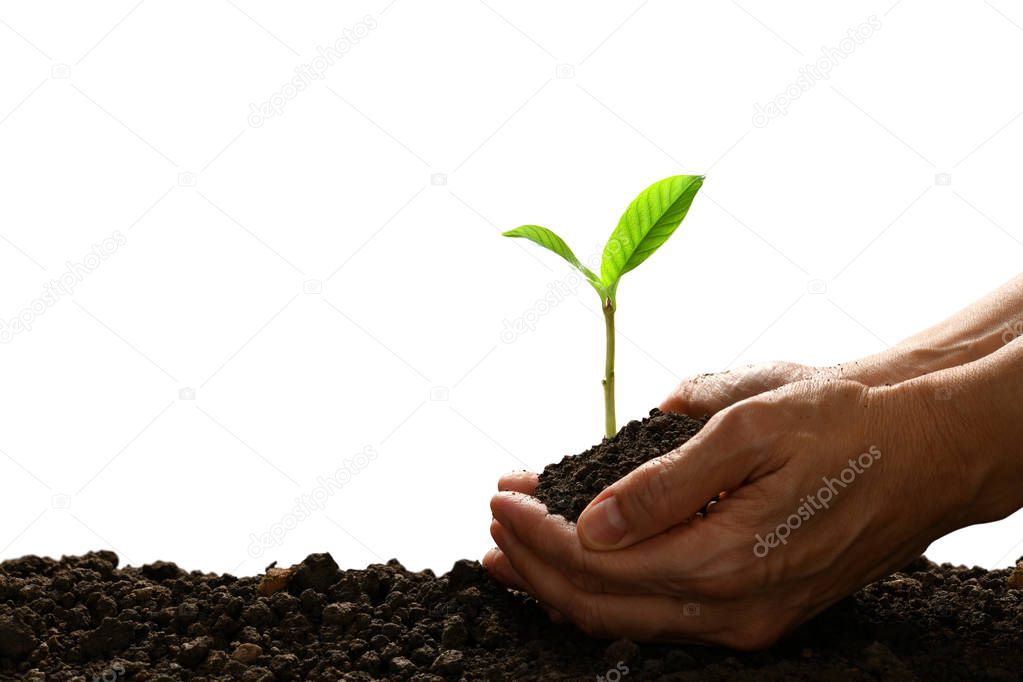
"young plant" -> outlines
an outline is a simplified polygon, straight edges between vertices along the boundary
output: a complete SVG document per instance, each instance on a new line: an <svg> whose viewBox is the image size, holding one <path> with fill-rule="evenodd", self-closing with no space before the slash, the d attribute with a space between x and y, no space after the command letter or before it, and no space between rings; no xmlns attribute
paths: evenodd
<svg viewBox="0 0 1023 682"><path fill-rule="evenodd" d="M702 185L704 176L678 175L658 181L639 194L624 212L603 250L599 276L581 263L561 237L549 229L535 225L524 225L503 233L507 237L527 239L559 255L579 271L599 295L605 319L606 341L605 370L602 382L605 406L605 431L608 439L617 433L616 423L614 383L615 336L614 315L617 307L616 294L621 277L638 266L657 250L672 234L684 218L696 194Z"/></svg>

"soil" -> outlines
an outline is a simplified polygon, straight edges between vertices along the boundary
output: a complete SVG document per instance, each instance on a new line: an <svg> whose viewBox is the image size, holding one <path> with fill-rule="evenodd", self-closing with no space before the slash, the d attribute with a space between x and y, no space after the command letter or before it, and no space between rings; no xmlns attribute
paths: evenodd
<svg viewBox="0 0 1023 682"><path fill-rule="evenodd" d="M643 421L633 421L625 425L613 439L606 439L577 456L568 456L544 469L534 495L546 505L549 513L560 515L574 523L588 504L608 486L645 462L676 449L699 431L706 422L706 418L694 419L687 416L661 412L655 409Z"/></svg>
<svg viewBox="0 0 1023 682"><path fill-rule="evenodd" d="M565 625L554 625L534 600L497 585L475 561L460 560L445 576L405 570L397 561L342 572L329 554L314 554L290 569L271 567L264 576L244 577L185 572L169 561L122 569L114 552L101 551L57 560L30 556L0 563L0 679L76 681L157 680L559 680L842 680L1018 680L1023 669L1023 592L1009 588L1010 571L934 565L921 557L906 569L869 586L826 611L768 651L744 654L706 647L594 640ZM700 423L655 412L580 457L547 468L540 491L552 506L571 518L604 484L618 475L603 471L603 466L627 468L675 447L698 430ZM564 485L570 479L582 487L575 493ZM583 462L587 457L601 462L600 470Z"/></svg>

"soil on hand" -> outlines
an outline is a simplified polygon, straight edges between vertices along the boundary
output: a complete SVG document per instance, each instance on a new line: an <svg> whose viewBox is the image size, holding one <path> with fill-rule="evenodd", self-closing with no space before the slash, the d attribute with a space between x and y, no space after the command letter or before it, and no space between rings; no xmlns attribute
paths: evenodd
<svg viewBox="0 0 1023 682"><path fill-rule="evenodd" d="M701 429L707 419L693 419L688 416L661 412L655 409L643 421L633 421L624 426L614 438L606 439L577 456L567 456L557 463L549 465L543 471L534 495L546 505L549 513L560 515L574 523L588 504L607 487L643 463L678 448Z"/></svg>
<svg viewBox="0 0 1023 682"><path fill-rule="evenodd" d="M534 600L497 585L475 561L460 561L444 576L405 570L397 561L341 572L329 554L313 554L297 566L255 577L186 573L170 562L120 568L112 551L55 560L31 556L0 563L0 679L51 680L460 680L773 680L900 680L1019 679L1023 668L1023 592L1008 587L1009 572L935 565L922 558L902 571L869 586L820 615L767 652L741 653L696 646L599 641L586 637L567 625L554 625ZM549 468L542 486L559 490L547 502L571 518L607 483L642 460L665 453L696 432L699 422L653 413L649 419L627 425L620 435L577 458ZM586 466L587 456L624 469L609 474ZM564 486L568 480L582 486L575 493Z"/></svg>

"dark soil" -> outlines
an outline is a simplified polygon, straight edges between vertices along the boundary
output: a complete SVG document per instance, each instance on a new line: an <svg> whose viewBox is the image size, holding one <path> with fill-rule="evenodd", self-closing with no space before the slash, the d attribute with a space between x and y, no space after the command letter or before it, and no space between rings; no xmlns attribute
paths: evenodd
<svg viewBox="0 0 1023 682"><path fill-rule="evenodd" d="M639 421L633 421L624 426L614 439L606 439L578 456L567 456L557 463L548 465L541 474L535 497L545 503L549 513L560 515L574 523L589 502L608 486L645 462L676 449L699 431L707 419L693 419L686 416L652 410L649 417Z"/></svg>
<svg viewBox="0 0 1023 682"><path fill-rule="evenodd" d="M120 568L113 552L96 552L57 560L30 556L0 563L0 679L55 680L458 680L769 680L905 680L1020 679L1023 668L1023 592L1008 588L1008 572L935 565L923 559L837 604L768 651L750 654L684 645L645 645L589 639L569 626L554 625L533 600L495 584L476 562L458 561L449 573L409 572L396 562L341 572L329 554L314 554L292 569L269 569L265 577L238 577L184 572L170 562ZM663 454L696 431L692 421L655 414L653 418L626 426L621 435L586 453L608 464L626 460L620 448L627 440L644 451L638 458ZM567 515L577 512L611 475L565 462L552 468L589 487L586 493L561 492L547 499Z"/></svg>

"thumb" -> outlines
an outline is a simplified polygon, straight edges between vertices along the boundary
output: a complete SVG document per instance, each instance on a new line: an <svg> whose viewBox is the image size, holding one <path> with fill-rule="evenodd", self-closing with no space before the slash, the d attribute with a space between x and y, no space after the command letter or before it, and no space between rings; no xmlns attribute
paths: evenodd
<svg viewBox="0 0 1023 682"><path fill-rule="evenodd" d="M712 420L699 434L676 450L645 463L607 488L595 498L582 513L577 522L577 533L582 544L593 550L610 550L624 548L658 534L688 520L705 506L716 494L736 489L749 479L756 468L756 452L721 428L712 428L722 420Z"/></svg>
<svg viewBox="0 0 1023 682"><path fill-rule="evenodd" d="M716 373L704 374L683 379L660 406L660 411L681 413L696 417L712 415L747 398L805 378L811 374L812 368L797 363L776 361L762 363Z"/></svg>
<svg viewBox="0 0 1023 682"><path fill-rule="evenodd" d="M671 412L698 417L712 415L736 401L733 396L736 392L737 376L727 370L723 372L699 375L683 379L661 404L658 408L663 412Z"/></svg>

